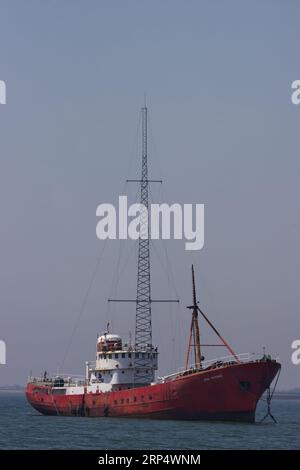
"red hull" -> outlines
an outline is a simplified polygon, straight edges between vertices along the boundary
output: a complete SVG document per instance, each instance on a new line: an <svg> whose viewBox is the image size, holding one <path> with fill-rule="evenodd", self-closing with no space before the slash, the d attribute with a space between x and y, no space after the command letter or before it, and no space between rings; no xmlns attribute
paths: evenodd
<svg viewBox="0 0 300 470"><path fill-rule="evenodd" d="M261 361L238 364L234 364L216 369L202 371L179 377L174 380L149 386L128 389L103 393L86 393L78 395L54 394L51 386L29 383L26 392L27 399L32 406L41 413L51 415L101 417L121 417L171 419L209 419L253 422L255 418L255 412L258 400L270 384L281 366L275 361Z"/></svg>

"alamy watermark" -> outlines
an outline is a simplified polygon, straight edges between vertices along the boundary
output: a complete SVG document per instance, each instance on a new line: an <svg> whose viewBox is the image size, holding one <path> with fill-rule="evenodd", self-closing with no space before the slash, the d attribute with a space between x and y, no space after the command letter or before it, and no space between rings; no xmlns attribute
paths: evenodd
<svg viewBox="0 0 300 470"><path fill-rule="evenodd" d="M294 90L291 95L291 100L294 105L296 105L300 104L300 80L294 80L291 85L291 89Z"/></svg>
<svg viewBox="0 0 300 470"><path fill-rule="evenodd" d="M183 204L175 203L171 205L165 203L161 204L150 204L148 208L142 204L136 203L128 206L127 196L119 196L119 206L117 211L113 204L103 203L97 207L96 214L100 219L96 227L96 232L97 238L101 240L110 239L129 239L133 240L149 238L153 240L163 239L164 240L186 240L185 245L185 250L201 250L204 245L204 204Z"/></svg>
<svg viewBox="0 0 300 470"><path fill-rule="evenodd" d="M0 81L0 104L6 104L6 85L5 81L1 80Z"/></svg>
<svg viewBox="0 0 300 470"><path fill-rule="evenodd" d="M294 340L291 345L291 348L294 349L294 352L292 353L291 360L294 365L299 365L300 363L300 340Z"/></svg>
<svg viewBox="0 0 300 470"><path fill-rule="evenodd" d="M5 365L6 363L6 345L4 341L2 340L0 340L0 365Z"/></svg>
<svg viewBox="0 0 300 470"><path fill-rule="evenodd" d="M294 105L299 105L300 103L300 80L294 80L291 85L291 88L293 91L291 95L291 100ZM300 365L300 340L294 340L291 345L291 348L294 350L291 356L291 360L294 365Z"/></svg>
<svg viewBox="0 0 300 470"><path fill-rule="evenodd" d="M0 340L0 365L2 365L6 364L6 345L4 341L2 340ZM1 80L0 81L0 104L6 104L6 85L5 81Z"/></svg>

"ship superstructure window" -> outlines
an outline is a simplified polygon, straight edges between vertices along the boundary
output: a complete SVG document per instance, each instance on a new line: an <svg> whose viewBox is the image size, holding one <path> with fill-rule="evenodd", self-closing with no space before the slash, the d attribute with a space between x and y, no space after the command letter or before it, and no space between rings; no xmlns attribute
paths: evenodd
<svg viewBox="0 0 300 470"><path fill-rule="evenodd" d="M115 359L118 359L118 353L115 353Z"/></svg>
<svg viewBox="0 0 300 470"><path fill-rule="evenodd" d="M137 400L137 398L138 397L134 396L134 400L132 401L136 402Z"/></svg>
<svg viewBox="0 0 300 470"><path fill-rule="evenodd" d="M132 354L130 353L128 353L128 358L131 358L132 356Z"/></svg>
<svg viewBox="0 0 300 470"><path fill-rule="evenodd" d="M122 353L122 358L125 358L126 354L125 356L125 353Z"/></svg>
<svg viewBox="0 0 300 470"><path fill-rule="evenodd" d="M135 353L136 358L139 358L139 353Z"/></svg>

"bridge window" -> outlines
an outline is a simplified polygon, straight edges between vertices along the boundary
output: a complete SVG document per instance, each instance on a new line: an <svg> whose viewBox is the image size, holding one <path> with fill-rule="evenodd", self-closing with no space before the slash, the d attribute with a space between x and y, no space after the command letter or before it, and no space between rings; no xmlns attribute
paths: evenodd
<svg viewBox="0 0 300 470"><path fill-rule="evenodd" d="M137 353L135 354L136 358L139 358L139 353Z"/></svg>
<svg viewBox="0 0 300 470"><path fill-rule="evenodd" d="M115 359L118 359L118 353L115 353Z"/></svg>
<svg viewBox="0 0 300 470"><path fill-rule="evenodd" d="M132 356L132 354L130 353L128 353L128 358L131 358Z"/></svg>
<svg viewBox="0 0 300 470"><path fill-rule="evenodd" d="M122 353L122 358L125 358L125 353Z"/></svg>

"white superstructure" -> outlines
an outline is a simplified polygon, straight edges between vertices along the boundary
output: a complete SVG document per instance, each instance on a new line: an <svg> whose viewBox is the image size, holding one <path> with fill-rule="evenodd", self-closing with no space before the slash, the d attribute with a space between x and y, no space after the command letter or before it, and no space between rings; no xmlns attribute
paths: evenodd
<svg viewBox="0 0 300 470"><path fill-rule="evenodd" d="M158 360L158 349L151 346L142 350L137 350L130 344L122 344L122 340L119 335L104 333L98 337L97 342L96 361L87 363L86 366L86 377L87 383L95 389L95 384L101 390L118 390L126 388L131 388L139 385L136 378L140 374L148 372L135 364L140 359L147 358L154 376L154 371L157 370Z"/></svg>

